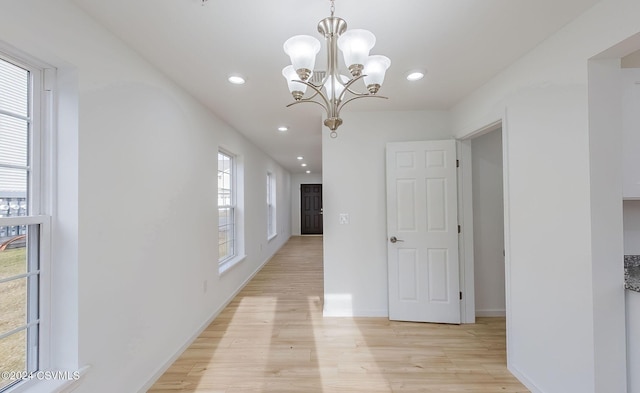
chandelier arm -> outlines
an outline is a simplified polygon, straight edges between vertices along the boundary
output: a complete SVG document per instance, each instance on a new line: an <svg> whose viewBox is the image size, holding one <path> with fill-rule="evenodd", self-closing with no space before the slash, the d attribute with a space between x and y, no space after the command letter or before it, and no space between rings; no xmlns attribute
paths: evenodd
<svg viewBox="0 0 640 393"><path fill-rule="evenodd" d="M320 86L316 86L316 85L309 82L298 80L294 80L296 79L290 81L295 82L303 84L310 87L315 91L313 95L302 100L310 100L312 99L319 94L322 94L319 89L321 89L322 85Z"/></svg>
<svg viewBox="0 0 640 393"><path fill-rule="evenodd" d="M373 96L372 94L368 93L362 93L349 89L344 89L353 95L356 96L362 97Z"/></svg>
<svg viewBox="0 0 640 393"><path fill-rule="evenodd" d="M306 98L303 98L300 100L305 101L311 100L313 99L320 94L318 93L320 92L315 91L312 95Z"/></svg>
<svg viewBox="0 0 640 393"><path fill-rule="evenodd" d="M358 76L349 80L347 84L345 85L345 89L347 89L354 83L359 80L363 78L368 75L362 74Z"/></svg>
<svg viewBox="0 0 640 393"><path fill-rule="evenodd" d="M323 103L322 103L318 101L312 100L308 98L309 99L302 99L299 101L295 101L287 105L286 106L286 107L290 107L297 104L304 103L314 103L320 106L326 111L328 112L328 110Z"/></svg>
<svg viewBox="0 0 640 393"><path fill-rule="evenodd" d="M301 100L301 102L314 102L324 107L327 112L327 116L330 116L330 108L331 106L328 99L327 98L321 91L317 86L306 81L294 80L296 82L302 83L313 89L313 90L317 93L312 96L306 99ZM320 103L316 101L311 100L311 98L313 98L317 95L318 95L323 99L325 106Z"/></svg>
<svg viewBox="0 0 640 393"><path fill-rule="evenodd" d="M377 98L388 99L388 97L375 95L363 94L364 95L359 95L351 98L341 103L338 107L338 112L348 103L357 99L369 97L373 98Z"/></svg>
<svg viewBox="0 0 640 393"><path fill-rule="evenodd" d="M351 90L350 88L352 84L361 79L366 75L361 75L359 76L354 78L350 80L344 85L344 89L343 90L338 98L339 102L343 100L346 93L349 92L357 96L365 96L368 94L359 93Z"/></svg>

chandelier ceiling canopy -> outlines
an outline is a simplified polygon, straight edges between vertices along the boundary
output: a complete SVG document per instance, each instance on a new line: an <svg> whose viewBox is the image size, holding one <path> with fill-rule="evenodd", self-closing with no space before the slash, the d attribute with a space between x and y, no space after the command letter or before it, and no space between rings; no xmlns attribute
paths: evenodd
<svg viewBox="0 0 640 393"><path fill-rule="evenodd" d="M318 24L318 32L324 36L327 46L327 71L314 71L316 57L321 47L320 41L309 35L295 35L284 43L284 51L290 58L292 64L283 69L282 73L287 81L289 90L295 101L287 106L305 102L315 103L326 109L327 117L323 122L331 131L331 137L335 138L337 134L336 130L343 123L339 113L345 105L353 100L366 97L388 98L376 95L383 83L385 74L391 63L389 58L379 55L368 55L377 40L370 31L359 29L347 30L347 24L345 20L334 16L334 0L331 0L330 16L321 20ZM338 65L338 48L342 52L345 64L348 69L350 77L341 74ZM362 93L353 89L355 81L363 80L368 92ZM313 91L305 98L308 88Z"/></svg>

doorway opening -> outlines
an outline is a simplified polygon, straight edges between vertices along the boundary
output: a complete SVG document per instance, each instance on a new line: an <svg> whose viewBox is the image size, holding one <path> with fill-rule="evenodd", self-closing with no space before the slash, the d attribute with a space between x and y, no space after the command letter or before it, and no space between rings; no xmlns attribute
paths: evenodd
<svg viewBox="0 0 640 393"><path fill-rule="evenodd" d="M509 292L509 254L508 179L504 174L508 172L507 133L500 119L478 130L459 142L457 156L461 158L458 185L460 191L458 205L462 230L460 240L460 275L461 289L465 295L460 305L462 318L462 323L475 323L476 317L506 317L508 326Z"/></svg>
<svg viewBox="0 0 640 393"><path fill-rule="evenodd" d="M503 175L502 127L498 127L471 139L471 148L473 223L473 242L475 317L505 317L506 313L505 284L505 261Z"/></svg>
<svg viewBox="0 0 640 393"><path fill-rule="evenodd" d="M300 190L301 200L300 206L301 228L301 235L323 235L323 221L322 198L322 184L301 184Z"/></svg>

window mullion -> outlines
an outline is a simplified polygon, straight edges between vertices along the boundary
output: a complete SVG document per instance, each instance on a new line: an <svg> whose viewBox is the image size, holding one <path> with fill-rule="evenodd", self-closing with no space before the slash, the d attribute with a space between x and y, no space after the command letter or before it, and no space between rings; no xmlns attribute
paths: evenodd
<svg viewBox="0 0 640 393"><path fill-rule="evenodd" d="M0 279L0 284L21 279L24 278L28 278L32 276L36 276L40 274L40 273L39 269L35 271L30 271L26 273L21 274L3 278Z"/></svg>
<svg viewBox="0 0 640 393"><path fill-rule="evenodd" d="M0 163L0 168L13 169L20 170L31 171L31 167L29 166L17 165L2 163Z"/></svg>
<svg viewBox="0 0 640 393"><path fill-rule="evenodd" d="M232 259L237 253L236 241L237 237L236 228L236 180L235 157L223 151L218 151L218 210L219 214L218 231L218 246L219 263L221 267L228 261Z"/></svg>
<svg viewBox="0 0 640 393"><path fill-rule="evenodd" d="M29 123L32 121L32 117L30 116L24 116L10 111L4 110L0 108L0 115L4 115L10 117L26 121Z"/></svg>
<svg viewBox="0 0 640 393"><path fill-rule="evenodd" d="M31 327L36 325L40 323L40 320L35 320L23 325L22 325L7 332L0 334L0 340L20 332L28 329Z"/></svg>

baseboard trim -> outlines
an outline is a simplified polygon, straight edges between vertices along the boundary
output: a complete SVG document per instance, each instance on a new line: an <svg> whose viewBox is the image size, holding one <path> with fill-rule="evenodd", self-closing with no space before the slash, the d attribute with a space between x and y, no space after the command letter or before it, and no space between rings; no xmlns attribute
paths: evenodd
<svg viewBox="0 0 640 393"><path fill-rule="evenodd" d="M508 360L507 368L526 388L530 390L531 393L544 393L540 388L521 372L520 372L518 368L514 366Z"/></svg>
<svg viewBox="0 0 640 393"><path fill-rule="evenodd" d="M136 391L139 393L146 393L157 381L185 351L200 335L219 315L227 306L240 292L271 259L287 242L291 236L285 240L282 245L262 262L247 279L245 279L237 289L228 296L222 304L212 314L187 340L168 360L163 363L151 377L141 388Z"/></svg>
<svg viewBox="0 0 640 393"><path fill-rule="evenodd" d="M506 315L506 310L502 309L498 309L480 310L476 309L476 317L505 317Z"/></svg>

